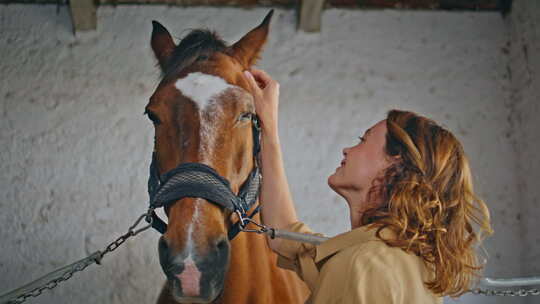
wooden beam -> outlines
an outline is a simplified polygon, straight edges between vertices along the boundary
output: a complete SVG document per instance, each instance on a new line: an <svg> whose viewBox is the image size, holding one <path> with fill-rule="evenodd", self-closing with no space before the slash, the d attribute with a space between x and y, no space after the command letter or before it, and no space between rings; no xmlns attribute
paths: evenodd
<svg viewBox="0 0 540 304"><path fill-rule="evenodd" d="M301 0L300 6L299 23L299 29L308 32L319 32L321 28L321 21L322 13L324 6L326 0Z"/></svg>
<svg viewBox="0 0 540 304"><path fill-rule="evenodd" d="M70 0L70 9L73 25L74 33L85 31L96 30L97 28L96 6L93 0Z"/></svg>
<svg viewBox="0 0 540 304"><path fill-rule="evenodd" d="M383 9L388 8L402 10L414 9L429 10L490 11L510 10L512 0L326 0L326 7L350 8L371 9ZM239 7L257 7L276 6L288 8L297 7L300 3L308 0L94 0L97 5L117 5L130 4L141 5L143 4L179 6L216 6ZM0 3L5 3L58 4L59 0L1 0ZM65 0L61 0L62 4Z"/></svg>

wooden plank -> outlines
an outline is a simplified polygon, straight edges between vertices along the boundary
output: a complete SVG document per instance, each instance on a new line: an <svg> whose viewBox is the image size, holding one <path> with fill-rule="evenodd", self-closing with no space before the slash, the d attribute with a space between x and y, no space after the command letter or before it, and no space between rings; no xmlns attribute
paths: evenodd
<svg viewBox="0 0 540 304"><path fill-rule="evenodd" d="M300 6L299 23L298 28L306 32L319 32L321 28L321 17L324 6L326 0L301 0Z"/></svg>
<svg viewBox="0 0 540 304"><path fill-rule="evenodd" d="M509 0L328 0L329 4L335 7L342 7L375 8L413 9L429 9L472 10L495 10L501 8L500 1L511 1Z"/></svg>
<svg viewBox="0 0 540 304"><path fill-rule="evenodd" d="M380 9L388 8L404 10L409 9L448 10L468 10L483 11L506 10L510 9L512 0L326 0L326 6L343 8ZM96 4L118 5L127 4L148 4L186 6L216 6L245 7L276 6L290 8L299 6L302 0L95 0ZM0 3L25 3L48 4L58 4L59 0L0 0ZM66 0L60 0L63 4Z"/></svg>
<svg viewBox="0 0 540 304"><path fill-rule="evenodd" d="M244 7L267 6L276 6L291 7L295 5L299 0L97 0L101 4L162 4L182 6L221 6L226 7L230 6L235 7Z"/></svg>
<svg viewBox="0 0 540 304"><path fill-rule="evenodd" d="M73 24L73 29L75 33L82 31L96 30L97 28L96 6L93 0L71 0L69 5Z"/></svg>

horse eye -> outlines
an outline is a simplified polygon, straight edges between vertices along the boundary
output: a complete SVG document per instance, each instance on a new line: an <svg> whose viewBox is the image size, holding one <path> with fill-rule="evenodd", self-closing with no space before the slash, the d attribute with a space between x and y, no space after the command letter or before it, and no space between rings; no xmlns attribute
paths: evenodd
<svg viewBox="0 0 540 304"><path fill-rule="evenodd" d="M240 115L238 119L240 121L251 120L253 116L253 113L249 112L247 112L240 114Z"/></svg>
<svg viewBox="0 0 540 304"><path fill-rule="evenodd" d="M148 117L155 125L159 125L161 122L159 118L152 112L148 110L146 110L144 114L148 116Z"/></svg>

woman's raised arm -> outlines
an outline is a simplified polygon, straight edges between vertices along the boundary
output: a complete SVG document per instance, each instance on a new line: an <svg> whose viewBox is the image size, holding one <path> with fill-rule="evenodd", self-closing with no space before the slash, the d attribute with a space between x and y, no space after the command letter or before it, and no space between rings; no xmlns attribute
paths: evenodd
<svg viewBox="0 0 540 304"><path fill-rule="evenodd" d="M283 228L293 223L298 221L294 204L290 191L284 168L281 148L279 139L278 126L279 83L271 78L268 74L261 70L252 69L250 74L247 70L245 73L254 96L256 111L261 121L262 130L261 151L262 183L260 197L260 202L262 205L262 220L264 224L276 228ZM270 247L274 249L278 248L280 240L268 238Z"/></svg>

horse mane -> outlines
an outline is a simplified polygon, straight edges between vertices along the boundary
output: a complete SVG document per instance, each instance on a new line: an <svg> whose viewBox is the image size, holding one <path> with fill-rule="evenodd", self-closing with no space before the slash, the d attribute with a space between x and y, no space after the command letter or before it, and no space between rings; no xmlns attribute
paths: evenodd
<svg viewBox="0 0 540 304"><path fill-rule="evenodd" d="M211 56L212 53L227 50L227 45L215 32L204 29L195 29L183 38L173 51L170 58L163 69L163 80L169 80L179 73L184 69L198 60L204 60Z"/></svg>

